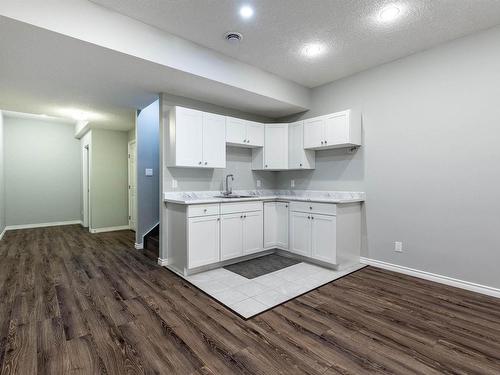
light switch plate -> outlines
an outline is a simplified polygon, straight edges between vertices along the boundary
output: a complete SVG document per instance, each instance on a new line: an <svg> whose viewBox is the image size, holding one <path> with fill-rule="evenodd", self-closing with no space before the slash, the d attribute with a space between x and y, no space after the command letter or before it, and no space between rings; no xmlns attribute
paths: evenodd
<svg viewBox="0 0 500 375"><path fill-rule="evenodd" d="M177 180L173 179L172 182L172 188L177 188L178 186Z"/></svg>
<svg viewBox="0 0 500 375"><path fill-rule="evenodd" d="M402 246L403 246L402 242L396 241L394 244L394 248L395 252L402 252L403 250Z"/></svg>
<svg viewBox="0 0 500 375"><path fill-rule="evenodd" d="M153 169L151 168L146 168L145 171L145 176L153 176Z"/></svg>
<svg viewBox="0 0 500 375"><path fill-rule="evenodd" d="M292 179L290 182L290 185L292 188L295 187L295 180Z"/></svg>
<svg viewBox="0 0 500 375"><path fill-rule="evenodd" d="M261 187L261 180L257 180L256 183L256 185L257 187Z"/></svg>

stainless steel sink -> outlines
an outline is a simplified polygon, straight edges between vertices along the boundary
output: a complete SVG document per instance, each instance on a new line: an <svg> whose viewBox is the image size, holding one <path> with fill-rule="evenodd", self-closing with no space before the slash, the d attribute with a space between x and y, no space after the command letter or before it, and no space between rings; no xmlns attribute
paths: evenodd
<svg viewBox="0 0 500 375"><path fill-rule="evenodd" d="M249 195L234 195L230 194L232 195L219 195L214 197L217 198L225 198L229 199L246 198L253 198L253 196Z"/></svg>

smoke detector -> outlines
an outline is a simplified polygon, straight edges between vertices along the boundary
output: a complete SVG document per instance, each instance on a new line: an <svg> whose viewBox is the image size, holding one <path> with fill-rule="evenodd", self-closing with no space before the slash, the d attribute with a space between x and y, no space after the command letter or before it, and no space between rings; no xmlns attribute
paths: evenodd
<svg viewBox="0 0 500 375"><path fill-rule="evenodd" d="M243 36L242 35L241 33L237 32L227 32L225 35L225 39L231 43L237 43L241 41Z"/></svg>

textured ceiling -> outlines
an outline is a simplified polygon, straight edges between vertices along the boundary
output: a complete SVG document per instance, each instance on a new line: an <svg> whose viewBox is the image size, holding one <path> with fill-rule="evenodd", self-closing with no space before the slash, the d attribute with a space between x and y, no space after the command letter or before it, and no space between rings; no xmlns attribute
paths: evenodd
<svg viewBox="0 0 500 375"><path fill-rule="evenodd" d="M128 0L91 0L96 3L164 30L309 87L314 87L431 47L443 42L500 24L500 0L403 0L399 1L373 0L348 1L344 0ZM402 8L402 15L392 24L381 25L378 21L378 13L387 4L395 4ZM325 54L315 59L307 59L300 53L304 43L321 42L327 46ZM251 4L255 11L254 18L242 21L237 11L242 4ZM243 35L243 41L237 45L232 45L224 40L223 36L228 31L240 31Z"/></svg>

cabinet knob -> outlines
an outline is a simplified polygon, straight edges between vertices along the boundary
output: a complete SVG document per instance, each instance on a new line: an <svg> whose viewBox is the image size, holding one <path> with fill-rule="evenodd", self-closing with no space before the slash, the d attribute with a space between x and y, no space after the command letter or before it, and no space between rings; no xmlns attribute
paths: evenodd
<svg viewBox="0 0 500 375"><path fill-rule="evenodd" d="M327 144L327 141L325 139L324 143Z"/></svg>
<svg viewBox="0 0 500 375"><path fill-rule="evenodd" d="M241 214L240 219L243 219L243 215L242 216Z"/></svg>
<svg viewBox="0 0 500 375"><path fill-rule="evenodd" d="M304 165L301 163L298 165L301 167Z"/></svg>
<svg viewBox="0 0 500 375"><path fill-rule="evenodd" d="M285 205L285 208L288 208L288 205Z"/></svg>
<svg viewBox="0 0 500 375"><path fill-rule="evenodd" d="M246 139L245 140L244 138L243 143L246 143Z"/></svg>
<svg viewBox="0 0 500 375"><path fill-rule="evenodd" d="M207 212L207 209L204 209L204 212Z"/></svg>
<svg viewBox="0 0 500 375"><path fill-rule="evenodd" d="M200 165L203 163L200 161L199 164Z"/></svg>
<svg viewBox="0 0 500 375"><path fill-rule="evenodd" d="M207 165L209 163L206 162L203 164Z"/></svg>
<svg viewBox="0 0 500 375"><path fill-rule="evenodd" d="M313 215L312 217L311 215L311 219L314 219Z"/></svg>
<svg viewBox="0 0 500 375"><path fill-rule="evenodd" d="M244 219L245 218L248 216L244 215Z"/></svg>
<svg viewBox="0 0 500 375"><path fill-rule="evenodd" d="M311 209L309 210L312 210L312 206L308 207Z"/></svg>
<svg viewBox="0 0 500 375"><path fill-rule="evenodd" d="M306 218L310 219L312 217L309 216Z"/></svg>
<svg viewBox="0 0 500 375"><path fill-rule="evenodd" d="M217 218L217 221L220 221L220 218Z"/></svg>
<svg viewBox="0 0 500 375"><path fill-rule="evenodd" d="M247 143L250 143L250 140L247 139Z"/></svg>
<svg viewBox="0 0 500 375"><path fill-rule="evenodd" d="M322 146L324 143L324 141L321 141Z"/></svg>

